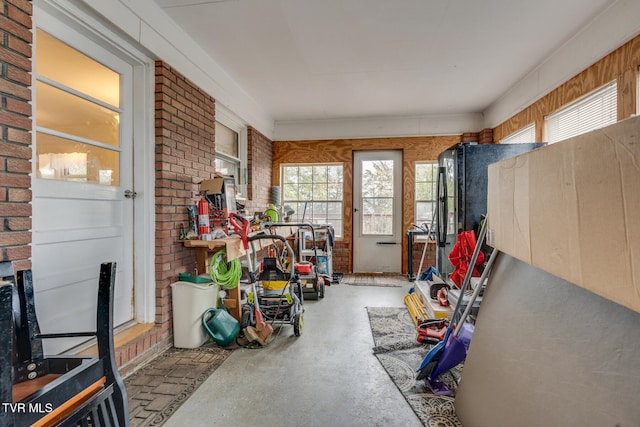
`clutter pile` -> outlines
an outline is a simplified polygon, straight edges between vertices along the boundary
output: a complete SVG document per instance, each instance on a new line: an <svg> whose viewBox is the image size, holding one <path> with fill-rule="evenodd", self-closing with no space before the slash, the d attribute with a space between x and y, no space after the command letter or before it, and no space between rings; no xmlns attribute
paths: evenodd
<svg viewBox="0 0 640 427"><path fill-rule="evenodd" d="M453 392L438 378L465 360L475 325L469 321L473 310L477 310L475 303L483 289L494 262L498 254L498 250L492 250L481 274L479 271L484 255L481 249L486 235L486 219L482 222L477 242L474 230L459 234L457 248L451 252L451 262L457 267L447 281L439 277L437 269L430 267L419 276L422 280L418 280L405 298L405 302L416 326L417 342L433 345L418 368L416 378L425 382L435 395L448 395ZM477 275L481 277L473 284L471 278ZM452 301L456 305L452 312L449 306ZM437 305L443 309L437 310Z"/></svg>

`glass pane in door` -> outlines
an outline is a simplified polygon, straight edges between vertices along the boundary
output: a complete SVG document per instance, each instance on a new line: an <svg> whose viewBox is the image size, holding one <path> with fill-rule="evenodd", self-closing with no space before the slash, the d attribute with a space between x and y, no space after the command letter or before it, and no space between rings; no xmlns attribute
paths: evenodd
<svg viewBox="0 0 640 427"><path fill-rule="evenodd" d="M393 217L394 197L393 190L394 186L393 171L393 160L362 161L362 182L361 186L362 202L362 227L361 231L363 235L389 235L393 234Z"/></svg>

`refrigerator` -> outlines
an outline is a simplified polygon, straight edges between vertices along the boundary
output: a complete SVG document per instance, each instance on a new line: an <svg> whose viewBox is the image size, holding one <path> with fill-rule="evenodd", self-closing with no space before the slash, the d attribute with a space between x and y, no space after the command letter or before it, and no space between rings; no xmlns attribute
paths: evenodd
<svg viewBox="0 0 640 427"><path fill-rule="evenodd" d="M453 266L449 260L449 254L455 243L459 232L470 230L478 231L481 217L487 213L487 198L488 166L492 163L519 155L546 145L545 143L493 144L480 144L474 142L459 143L443 151L438 158L437 200L436 217L437 225L436 229L437 239L436 266L442 279L448 278L453 271Z"/></svg>

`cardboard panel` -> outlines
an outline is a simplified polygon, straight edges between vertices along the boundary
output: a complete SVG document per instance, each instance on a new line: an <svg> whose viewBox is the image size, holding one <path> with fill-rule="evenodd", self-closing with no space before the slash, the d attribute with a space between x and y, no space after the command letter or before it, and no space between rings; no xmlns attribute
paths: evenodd
<svg viewBox="0 0 640 427"><path fill-rule="evenodd" d="M488 242L499 250L636 311L640 311L640 118L634 117L605 128L563 141L508 160L489 165L488 198L489 226Z"/></svg>
<svg viewBox="0 0 640 427"><path fill-rule="evenodd" d="M500 254L494 265L478 316L455 401L456 413L464 426L483 427L508 426L528 427L559 426L568 427L637 426L640 419L640 382L637 374L640 370L640 342L638 338L640 327L640 314L605 299L505 254Z"/></svg>

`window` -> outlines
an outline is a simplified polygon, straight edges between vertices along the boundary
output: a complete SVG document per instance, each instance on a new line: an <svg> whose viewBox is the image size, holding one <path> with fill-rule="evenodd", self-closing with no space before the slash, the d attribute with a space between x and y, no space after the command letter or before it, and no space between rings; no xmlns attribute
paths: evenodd
<svg viewBox="0 0 640 427"><path fill-rule="evenodd" d="M596 129L615 123L617 120L617 85L615 81L598 90L546 117L546 123L547 139L548 143L554 143Z"/></svg>
<svg viewBox="0 0 640 427"><path fill-rule="evenodd" d="M38 42L36 48L37 57L35 90L37 99L36 108L37 125L36 132L36 177L45 179L114 186L120 185L120 160L121 152L120 129L120 116L122 112L120 96L120 74L69 46L41 30L37 29ZM79 74L88 78L78 78Z"/></svg>
<svg viewBox="0 0 640 427"><path fill-rule="evenodd" d="M283 205L288 205L296 211L292 216L292 222L309 222L315 224L332 224L337 237L341 237L343 233L342 209L343 205L343 166L338 164L322 164L306 165L288 165L282 167L282 181Z"/></svg>
<svg viewBox="0 0 640 427"><path fill-rule="evenodd" d="M414 223L420 225L424 223L430 226L434 215L437 196L437 178L438 166L437 162L426 162L424 163L416 163L415 170L415 216Z"/></svg>
<svg viewBox="0 0 640 427"><path fill-rule="evenodd" d="M504 144L530 143L535 142L535 123L531 123L531 124L515 132L500 140L499 143Z"/></svg>
<svg viewBox="0 0 640 427"><path fill-rule="evenodd" d="M225 176L233 177L238 191L237 197L242 198L246 193L245 189L246 183L246 160L247 154L246 127L231 113L227 111L221 106L216 106L215 139L215 170Z"/></svg>

